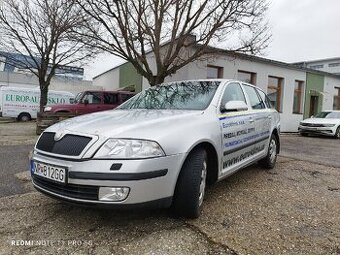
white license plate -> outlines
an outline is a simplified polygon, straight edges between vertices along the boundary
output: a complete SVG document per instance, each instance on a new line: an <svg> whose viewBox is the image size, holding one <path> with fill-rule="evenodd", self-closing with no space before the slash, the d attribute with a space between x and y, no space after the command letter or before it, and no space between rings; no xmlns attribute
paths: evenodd
<svg viewBox="0 0 340 255"><path fill-rule="evenodd" d="M61 183L66 183L67 169L68 168L47 164L44 163L33 161L31 163L31 168L32 174L51 180Z"/></svg>

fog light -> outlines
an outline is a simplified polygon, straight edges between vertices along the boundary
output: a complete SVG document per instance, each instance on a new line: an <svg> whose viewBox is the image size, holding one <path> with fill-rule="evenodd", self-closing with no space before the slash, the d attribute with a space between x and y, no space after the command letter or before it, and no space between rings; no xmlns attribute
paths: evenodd
<svg viewBox="0 0 340 255"><path fill-rule="evenodd" d="M107 201L116 202L125 200L129 194L130 188L126 187L100 187L99 190L99 200L102 201Z"/></svg>

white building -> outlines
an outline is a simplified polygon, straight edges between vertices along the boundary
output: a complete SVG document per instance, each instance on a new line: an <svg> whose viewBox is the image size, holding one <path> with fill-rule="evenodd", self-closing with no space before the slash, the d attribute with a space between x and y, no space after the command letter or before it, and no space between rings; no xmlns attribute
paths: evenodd
<svg viewBox="0 0 340 255"><path fill-rule="evenodd" d="M330 58L317 60L309 61L294 63L294 65L321 71L330 73L338 75L340 75L340 57L336 58Z"/></svg>
<svg viewBox="0 0 340 255"><path fill-rule="evenodd" d="M165 82L196 79L219 78L223 78L240 80L252 83L267 92L273 104L280 113L282 130L284 132L296 132L300 121L323 110L336 109L340 108L340 77L332 74L264 58L242 54L231 54L226 51L220 51L221 53L205 60L195 61L182 68L173 75L166 78ZM94 85L101 86L108 90L117 89L133 85L137 92L150 86L145 78L138 74L130 63L125 63L110 70L98 76L94 77ZM155 72L155 66L152 53L148 53L149 63Z"/></svg>

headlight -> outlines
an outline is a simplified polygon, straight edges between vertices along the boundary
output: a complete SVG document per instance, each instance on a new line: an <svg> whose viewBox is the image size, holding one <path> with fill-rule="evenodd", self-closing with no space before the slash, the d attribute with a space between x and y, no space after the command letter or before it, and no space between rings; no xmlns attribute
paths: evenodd
<svg viewBox="0 0 340 255"><path fill-rule="evenodd" d="M322 124L323 127L334 127L336 125L334 124Z"/></svg>
<svg viewBox="0 0 340 255"><path fill-rule="evenodd" d="M94 158L101 158L124 159L134 159L143 158L160 157L165 155L162 149L159 144L153 141L142 140L122 139L110 139L104 143L95 155Z"/></svg>
<svg viewBox="0 0 340 255"><path fill-rule="evenodd" d="M48 107L50 106L44 108L45 113L46 112L48 112L52 110L52 107Z"/></svg>

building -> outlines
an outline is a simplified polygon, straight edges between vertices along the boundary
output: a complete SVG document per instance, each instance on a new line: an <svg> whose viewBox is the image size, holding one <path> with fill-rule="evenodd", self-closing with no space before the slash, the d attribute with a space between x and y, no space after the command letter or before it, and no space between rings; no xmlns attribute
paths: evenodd
<svg viewBox="0 0 340 255"><path fill-rule="evenodd" d="M340 75L340 57L336 58L330 58L317 60L300 62L293 64L295 65L306 68L308 68L321 71L330 73L338 75Z"/></svg>
<svg viewBox="0 0 340 255"><path fill-rule="evenodd" d="M23 55L15 53L0 52L0 86L29 87L27 88L34 87L34 88L39 86L39 82L36 76L31 73L27 68L27 66L34 66L33 60L28 56ZM92 81L83 80L84 76L84 70L85 69L71 66L60 66L56 71L55 77L51 80L50 88L51 90L66 91L76 94L82 91L94 89ZM94 87L97 89L99 87Z"/></svg>
<svg viewBox="0 0 340 255"><path fill-rule="evenodd" d="M272 60L260 57L243 54L232 54L227 51L219 50L219 54L213 56L204 60L198 60L191 63L182 68L173 75L166 78L165 82L196 79L218 78L235 79L251 83L263 89L269 96L276 109L280 112L282 132L296 132L300 121L317 113L323 110L336 109L340 109L340 76L292 64ZM106 89L118 89L130 86L133 86L137 92L150 86L145 78L138 74L132 65L127 62L93 78L94 85L102 86ZM154 71L155 69L152 53L148 52L148 58Z"/></svg>

